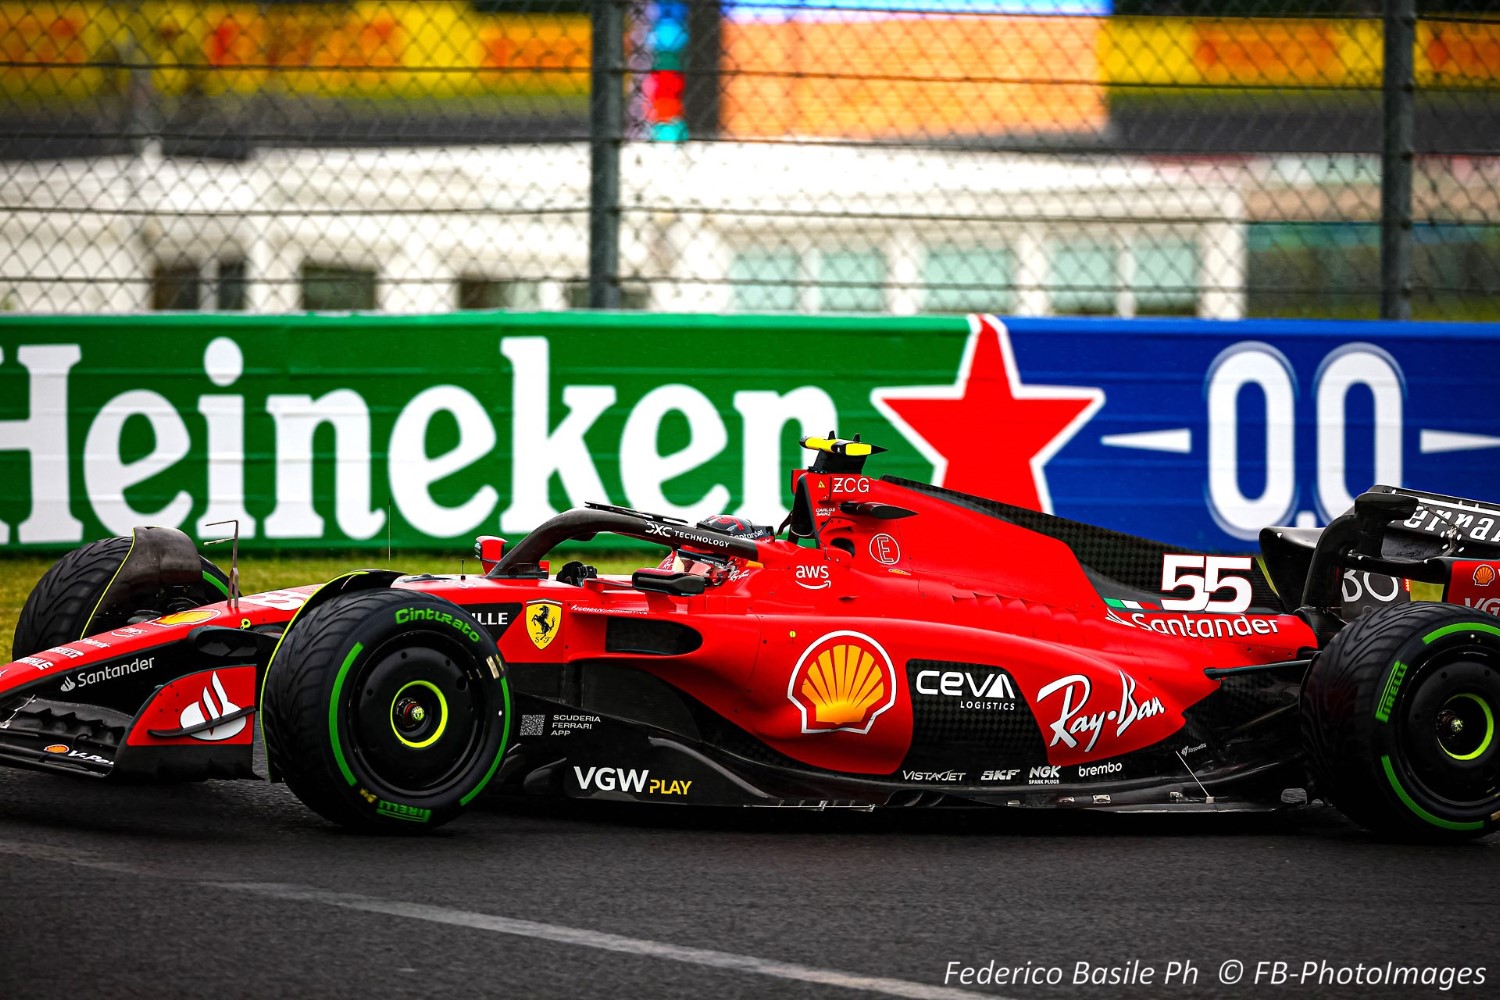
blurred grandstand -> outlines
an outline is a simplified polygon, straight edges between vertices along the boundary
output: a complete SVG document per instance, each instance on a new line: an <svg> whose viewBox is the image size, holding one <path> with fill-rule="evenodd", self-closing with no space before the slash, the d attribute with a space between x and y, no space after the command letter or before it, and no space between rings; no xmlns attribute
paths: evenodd
<svg viewBox="0 0 1500 1000"><path fill-rule="evenodd" d="M577 0L0 0L0 309L29 312L562 309L588 305L590 269L602 264L623 308L683 311L996 312L1025 314L1376 316L1381 301L1381 150L1390 119L1382 103L1384 26L1381 0L644 0L601 6ZM1500 1L1426 0L1415 5L1411 313L1426 318L1495 318L1500 270ZM594 150L619 151L618 196L601 205ZM602 10L619 16L619 49L594 45ZM590 100L595 78L620 92L618 119ZM613 245L600 255L600 218Z"/></svg>

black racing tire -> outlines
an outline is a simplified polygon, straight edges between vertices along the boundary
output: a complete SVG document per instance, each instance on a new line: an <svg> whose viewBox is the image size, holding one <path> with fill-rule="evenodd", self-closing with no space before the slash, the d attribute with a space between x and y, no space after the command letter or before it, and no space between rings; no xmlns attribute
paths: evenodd
<svg viewBox="0 0 1500 1000"><path fill-rule="evenodd" d="M342 595L315 606L295 620L270 663L262 695L261 718L268 754L276 770L305 805L333 822L365 832L422 833L455 818L483 790L497 770L509 737L510 699L503 663L491 635L458 606L437 596L406 590L376 589Z"/></svg>
<svg viewBox="0 0 1500 1000"><path fill-rule="evenodd" d="M139 612L156 612L159 616L228 598L228 577L213 562L201 556L203 581L187 588L162 588L158 582L149 581L127 593L115 595L107 607L98 604L133 546L131 537L112 537L89 543L67 553L46 572L25 601L13 635L12 659L22 657L122 625Z"/></svg>
<svg viewBox="0 0 1500 1000"><path fill-rule="evenodd" d="M1454 842L1485 836L1500 827L1500 739L1496 739L1500 712L1500 618L1452 604L1420 602L1377 610L1342 630L1314 660L1301 695L1302 736L1317 790L1349 818L1383 836L1404 840Z"/></svg>

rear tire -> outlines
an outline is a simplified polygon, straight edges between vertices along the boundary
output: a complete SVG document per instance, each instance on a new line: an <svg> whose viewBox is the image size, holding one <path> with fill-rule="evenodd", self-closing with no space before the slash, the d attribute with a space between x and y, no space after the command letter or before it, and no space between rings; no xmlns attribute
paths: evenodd
<svg viewBox="0 0 1500 1000"><path fill-rule="evenodd" d="M1318 790L1348 817L1382 835L1406 840L1459 841L1483 836L1500 828L1500 756L1500 618L1464 607L1423 602L1378 610L1343 629L1315 659L1304 686L1301 701L1303 739Z"/></svg>
<svg viewBox="0 0 1500 1000"><path fill-rule="evenodd" d="M22 657L94 634L125 625L138 611L158 616L223 600L228 596L228 578L215 564L201 556L203 579L192 586L165 588L157 581L145 581L144 585L112 598L108 606L99 606L99 601L132 548L131 537L112 537L89 543L66 554L46 572L26 600L14 631L12 659Z"/></svg>
<svg viewBox="0 0 1500 1000"><path fill-rule="evenodd" d="M482 791L497 770L507 742L510 710L508 687L498 649L487 631L454 603L415 591L379 589L340 596L316 606L294 622L269 666L262 699L262 723L269 756L293 792L309 807L333 822L370 832L420 833L452 820Z"/></svg>

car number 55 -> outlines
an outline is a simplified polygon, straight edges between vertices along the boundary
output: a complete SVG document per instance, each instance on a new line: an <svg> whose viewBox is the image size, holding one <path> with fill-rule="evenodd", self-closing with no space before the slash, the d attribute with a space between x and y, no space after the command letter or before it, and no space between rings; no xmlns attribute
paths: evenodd
<svg viewBox="0 0 1500 1000"><path fill-rule="evenodd" d="M1184 587L1191 589L1191 595L1185 598L1165 598L1160 602L1165 610L1191 612L1195 611L1242 613L1250 607L1254 591L1249 577L1252 561L1249 556L1210 556L1183 554L1168 554L1163 557L1161 591L1168 594ZM1219 597L1226 590L1233 596Z"/></svg>

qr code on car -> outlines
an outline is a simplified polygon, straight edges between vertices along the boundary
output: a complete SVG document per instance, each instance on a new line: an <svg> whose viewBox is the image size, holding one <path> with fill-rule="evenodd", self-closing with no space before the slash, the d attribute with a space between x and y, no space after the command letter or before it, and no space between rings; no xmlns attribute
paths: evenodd
<svg viewBox="0 0 1500 1000"><path fill-rule="evenodd" d="M539 736L544 735L546 716L542 714L526 714L522 716L519 736Z"/></svg>

